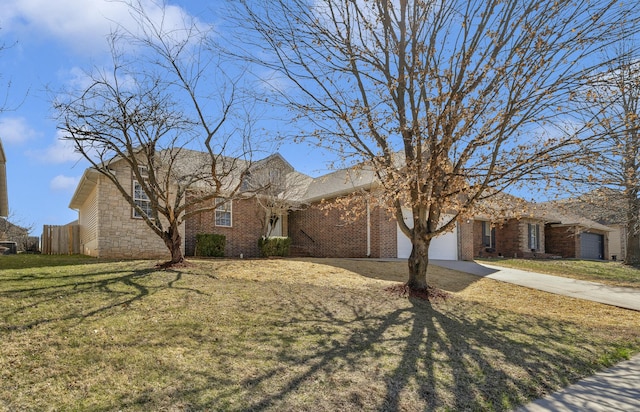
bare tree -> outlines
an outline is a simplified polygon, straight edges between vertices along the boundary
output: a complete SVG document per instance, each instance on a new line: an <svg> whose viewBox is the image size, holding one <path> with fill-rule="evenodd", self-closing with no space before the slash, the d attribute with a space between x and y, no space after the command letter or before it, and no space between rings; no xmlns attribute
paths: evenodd
<svg viewBox="0 0 640 412"><path fill-rule="evenodd" d="M60 121L60 128L93 168L110 180L135 211L164 242L171 254L170 264L183 261L179 228L186 217L187 207L199 212L204 209L193 206L215 203L206 201L221 196L230 197L237 191L248 164L247 126L239 131L233 128L231 118L237 99L236 82L226 76L217 51L212 46L212 34L194 21L187 21L184 27L168 27L166 18L155 18L138 2L127 3L137 24L134 32L121 27L110 36L112 64L108 69L95 69L87 74L86 82L78 88L61 93L54 102ZM116 175L114 165L124 161L132 175Z"/></svg>
<svg viewBox="0 0 640 412"><path fill-rule="evenodd" d="M244 188L245 194L254 193L256 201L259 206L257 217L262 227L262 236L267 238L279 232L275 228L282 227L282 220L291 210L302 210L306 206L301 200L312 178L303 174L293 171L270 167L268 163L263 168L261 164L256 163L246 176Z"/></svg>
<svg viewBox="0 0 640 412"><path fill-rule="evenodd" d="M554 166L575 154L576 138L565 130L571 91L591 68L589 56L611 42L616 25L638 26L632 5L621 1L557 0L528 1L474 0L435 1L425 0L271 0L262 2L245 0L242 18L249 22L254 38L243 39L249 59L270 71L275 99L296 112L303 126L315 125L311 138L373 168L382 187L382 199L394 214L403 233L411 239L413 247L409 260L409 287L413 290L427 289L428 248L433 238L453 228L457 219L470 212L475 202L490 193L498 193L526 179L543 180ZM407 225L402 217L405 213L412 215Z"/></svg>
<svg viewBox="0 0 640 412"><path fill-rule="evenodd" d="M593 155L588 162L581 165L579 182L584 186L604 186L615 190L595 190L579 199L597 207L599 215L611 214L613 209L621 209L617 215L623 214L626 231L626 244L625 263L631 265L640 265L640 201L638 197L640 193L640 55L631 34L623 32L619 41L610 53L606 53L604 59L606 66L599 72L593 75L586 87L580 89L580 103L585 115L591 136L588 142ZM593 208L587 208L593 212Z"/></svg>

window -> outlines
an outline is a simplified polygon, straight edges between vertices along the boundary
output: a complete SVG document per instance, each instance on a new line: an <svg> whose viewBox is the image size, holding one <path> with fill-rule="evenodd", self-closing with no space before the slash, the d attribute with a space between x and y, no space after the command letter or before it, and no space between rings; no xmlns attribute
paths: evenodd
<svg viewBox="0 0 640 412"><path fill-rule="evenodd" d="M134 180L133 183L133 199L135 204L140 207L147 216L151 216L152 214L151 202L149 198L142 187L139 182ZM137 218L141 218L143 217L134 207L133 212L133 217Z"/></svg>
<svg viewBox="0 0 640 412"><path fill-rule="evenodd" d="M232 227L232 204L231 200L220 198L216 198L215 221L215 226Z"/></svg>
<svg viewBox="0 0 640 412"><path fill-rule="evenodd" d="M138 171L141 177L146 178L148 178L148 170L146 166L138 166Z"/></svg>
<svg viewBox="0 0 640 412"><path fill-rule="evenodd" d="M528 229L529 249L534 250L538 250L539 248L539 238L540 234L539 230L539 225L537 224L528 224Z"/></svg>
<svg viewBox="0 0 640 412"><path fill-rule="evenodd" d="M491 228L491 222L487 221L482 221L482 243L484 247L491 248L495 248L495 228Z"/></svg>

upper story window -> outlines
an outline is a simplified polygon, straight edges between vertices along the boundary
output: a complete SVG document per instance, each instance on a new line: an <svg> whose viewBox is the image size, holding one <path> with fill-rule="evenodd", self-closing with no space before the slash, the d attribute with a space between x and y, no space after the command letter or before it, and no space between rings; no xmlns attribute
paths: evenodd
<svg viewBox="0 0 640 412"><path fill-rule="evenodd" d="M215 226L230 227L232 226L232 201L228 199L220 198L216 198L215 219Z"/></svg>
<svg viewBox="0 0 640 412"><path fill-rule="evenodd" d="M145 166L138 166L138 171L141 177L144 178L148 178L148 168Z"/></svg>
<svg viewBox="0 0 640 412"><path fill-rule="evenodd" d="M145 192L143 188L138 181L134 180L133 183L133 199L135 204L140 207L147 216L151 216L152 214L151 202L148 196ZM139 213L137 209L133 208L133 217L138 218L144 217Z"/></svg>

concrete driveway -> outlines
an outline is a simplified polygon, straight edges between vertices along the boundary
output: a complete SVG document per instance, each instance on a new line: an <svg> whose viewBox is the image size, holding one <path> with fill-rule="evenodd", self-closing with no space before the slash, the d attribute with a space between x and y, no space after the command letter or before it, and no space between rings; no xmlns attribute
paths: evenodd
<svg viewBox="0 0 640 412"><path fill-rule="evenodd" d="M572 279L515 269L501 267L470 261L429 260L431 264L505 282L553 293L597 302L633 310L640 311L640 289L607 286L599 283Z"/></svg>

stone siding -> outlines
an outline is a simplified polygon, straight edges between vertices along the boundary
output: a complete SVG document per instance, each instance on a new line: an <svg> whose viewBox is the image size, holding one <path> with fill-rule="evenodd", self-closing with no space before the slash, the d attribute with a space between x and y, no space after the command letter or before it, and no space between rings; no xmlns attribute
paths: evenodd
<svg viewBox="0 0 640 412"><path fill-rule="evenodd" d="M133 258L170 259L170 253L163 241L142 219L133 217L133 210L131 206L112 183L105 177L100 176L101 181L98 187L98 217L97 256L105 258ZM128 180L124 185L129 187L132 192L133 186L130 169L122 164L116 170L116 175ZM184 224L179 229L183 240L183 252L184 250Z"/></svg>

